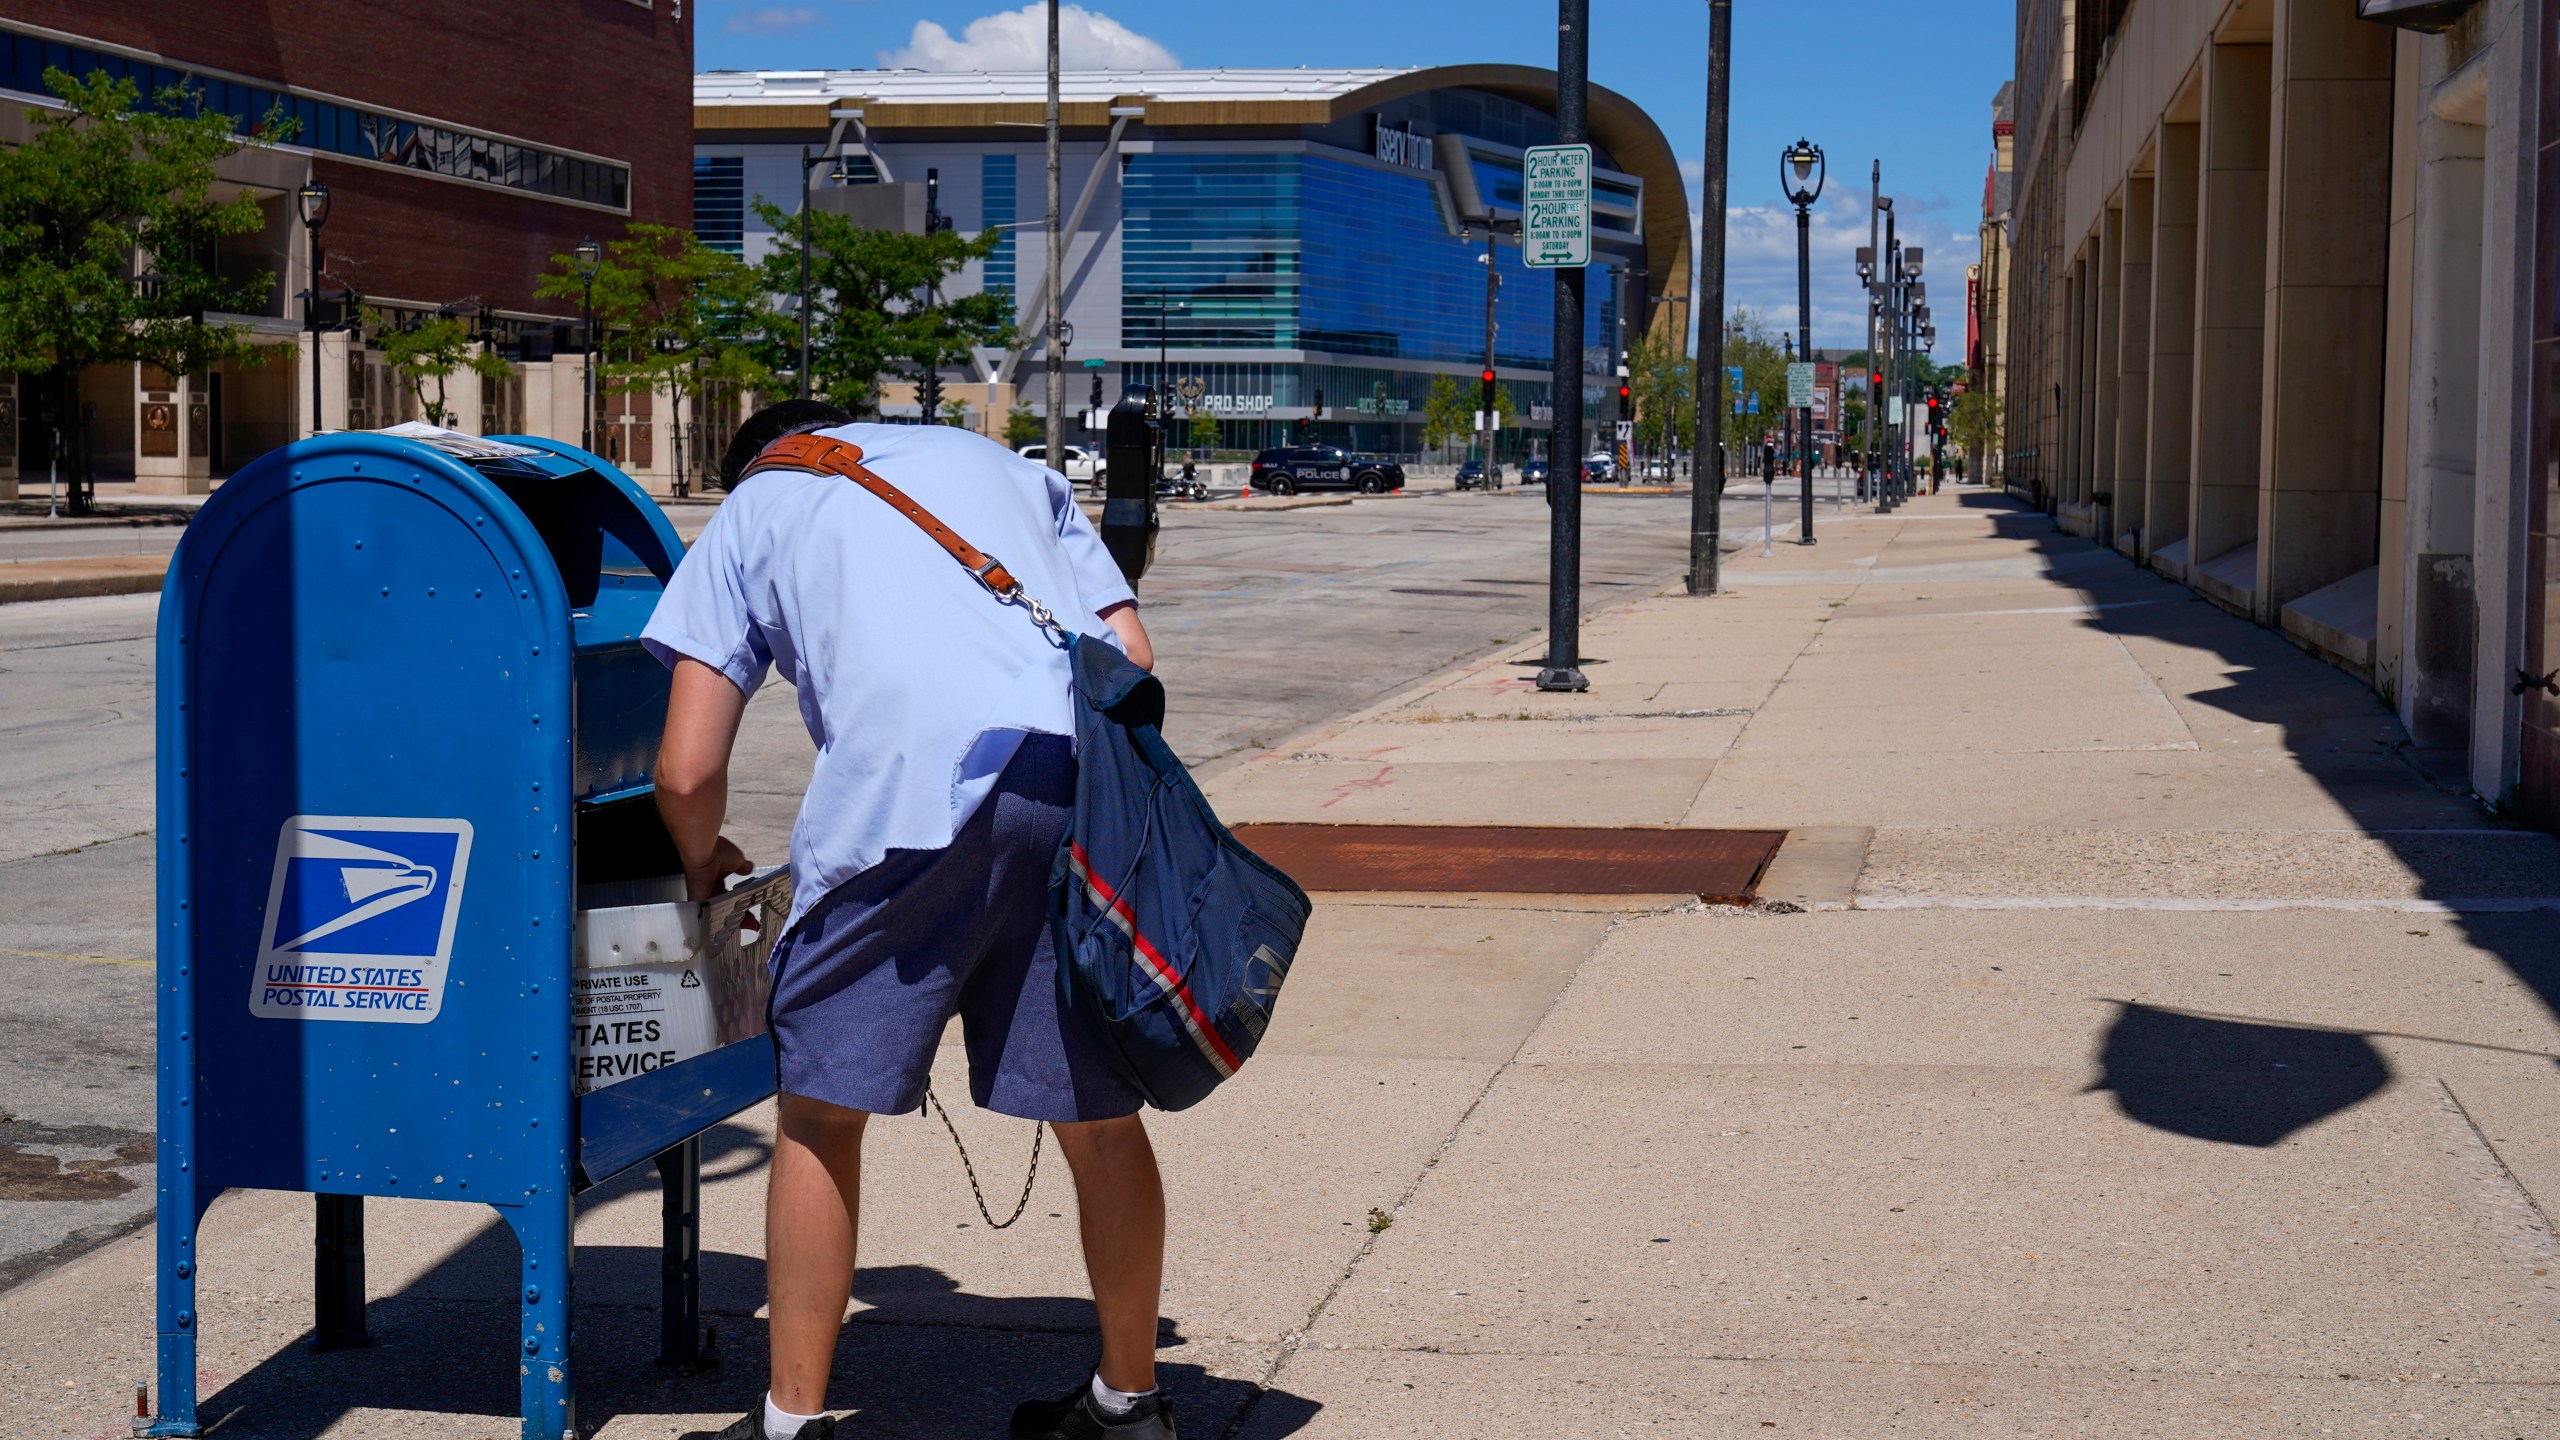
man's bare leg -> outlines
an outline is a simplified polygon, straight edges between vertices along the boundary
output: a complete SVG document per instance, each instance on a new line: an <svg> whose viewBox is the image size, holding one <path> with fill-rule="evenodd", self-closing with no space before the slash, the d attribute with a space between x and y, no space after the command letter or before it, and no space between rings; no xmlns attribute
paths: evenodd
<svg viewBox="0 0 2560 1440"><path fill-rule="evenodd" d="M785 1411L805 1415L823 1412L832 1358L854 1277L862 1144L868 1113L785 1093L778 1097L779 1132L768 1192L766 1244L772 1400Z"/></svg>
<svg viewBox="0 0 2560 1440"><path fill-rule="evenodd" d="M1100 1321L1102 1352L1098 1371L1104 1384L1118 1390L1141 1393L1156 1387L1154 1368L1165 1243L1165 1209L1160 1174L1141 1118L1133 1115L1114 1120L1055 1124L1053 1128L1074 1176L1083 1249Z"/></svg>

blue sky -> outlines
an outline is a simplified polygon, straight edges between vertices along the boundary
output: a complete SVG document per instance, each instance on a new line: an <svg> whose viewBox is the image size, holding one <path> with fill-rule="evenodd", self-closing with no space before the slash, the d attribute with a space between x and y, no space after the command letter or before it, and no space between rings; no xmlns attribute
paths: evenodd
<svg viewBox="0 0 2560 1440"><path fill-rule="evenodd" d="M2012 69L2015 0L1736 0L1728 281L1731 302L1763 311L1792 330L1795 308L1793 217L1778 192L1778 152L1801 133L1825 148L1833 177L1814 215L1814 327L1817 346L1863 344L1863 310L1850 252L1865 241L1868 163L1881 159L1907 242L1925 246L1942 362L1961 358L1964 263L1972 259L1990 141L1990 98ZM1249 5L1143 0L1087 0L1069 26L1068 63L1117 64L1174 61L1185 66L1404 66L1494 61L1553 66L1556 7L1524 0L1384 4L1315 0ZM703 68L860 68L908 62L942 68L1004 67L1040 34L1036 18L998 0L697 0L698 56ZM1592 79L1643 105L1669 136L1694 190L1704 147L1705 0L1597 0L1592 21Z"/></svg>

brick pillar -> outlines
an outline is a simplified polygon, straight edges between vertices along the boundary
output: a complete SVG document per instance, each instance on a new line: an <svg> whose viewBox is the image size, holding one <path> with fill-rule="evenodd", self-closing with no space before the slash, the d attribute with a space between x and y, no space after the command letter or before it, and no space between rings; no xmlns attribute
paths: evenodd
<svg viewBox="0 0 2560 1440"><path fill-rule="evenodd" d="M2193 441L2191 466L2190 566L2201 565L2255 540L2257 532L2267 260L2269 45L2213 45L2206 52L2198 224L2198 297L2194 359Z"/></svg>
<svg viewBox="0 0 2560 1440"><path fill-rule="evenodd" d="M2135 174L2127 179L2120 234L2117 413L2115 456L2116 532L2140 532L2141 539L2129 553L2138 554L2148 547L2147 492L2148 406L2154 204L2154 183L2150 175Z"/></svg>
<svg viewBox="0 0 2560 1440"><path fill-rule="evenodd" d="M2260 441L2259 549L2256 606L2261 620L2272 624L2285 603L2376 564L2390 185L2393 32L2323 0L2279 0L2271 66L2264 404Z"/></svg>
<svg viewBox="0 0 2560 1440"><path fill-rule="evenodd" d="M2172 123L2161 126L2153 188L2154 225L2151 252L2151 300L2145 549L2159 568L2171 569L2157 560L2160 550L2187 539L2190 514L2189 485L2193 455L2194 349L2196 329L2197 223L2200 125ZM2182 563L2170 572L2183 579Z"/></svg>

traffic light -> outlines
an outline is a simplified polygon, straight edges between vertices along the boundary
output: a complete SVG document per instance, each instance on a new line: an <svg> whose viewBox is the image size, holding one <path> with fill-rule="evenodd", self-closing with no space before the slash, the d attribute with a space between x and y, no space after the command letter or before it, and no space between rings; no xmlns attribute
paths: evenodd
<svg viewBox="0 0 2560 1440"><path fill-rule="evenodd" d="M917 392L919 406L925 424L941 424L942 380L937 368L924 370L919 379Z"/></svg>
<svg viewBox="0 0 2560 1440"><path fill-rule="evenodd" d="M1489 427L1492 422L1491 418L1495 408L1495 372L1490 366L1481 371L1480 407L1479 412L1487 417L1485 424Z"/></svg>

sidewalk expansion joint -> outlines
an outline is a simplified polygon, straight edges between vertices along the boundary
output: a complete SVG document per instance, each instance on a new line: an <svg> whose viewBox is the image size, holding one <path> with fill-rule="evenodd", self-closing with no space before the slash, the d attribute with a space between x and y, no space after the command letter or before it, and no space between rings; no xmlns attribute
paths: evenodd
<svg viewBox="0 0 2560 1440"><path fill-rule="evenodd" d="M1405 1212L1416 1194L1460 1138L1479 1109L1503 1079L1522 1063L1520 1059L1547 1019L1571 995L1589 962L1628 921L1623 917L1607 926L1542 1012L1537 1023L1529 1026L1509 1057L1484 1081L1408 1185L1384 1212L1386 1220L1367 1235L1300 1324L1285 1332L1243 1405L1236 1410L1222 1436L1230 1438L1243 1430L1290 1360L1307 1347L1308 1336L1357 1273L1360 1263L1375 1251L1380 1239Z"/></svg>
<svg viewBox="0 0 2560 1440"><path fill-rule="evenodd" d="M2193 913L2248 913L2293 910L2421 914L2521 914L2560 910L2560 896L2448 898L2234 897L2087 896L2067 895L2031 896L1893 895L1860 894L1852 907L1859 910L1959 909L1964 910L2100 910Z"/></svg>

